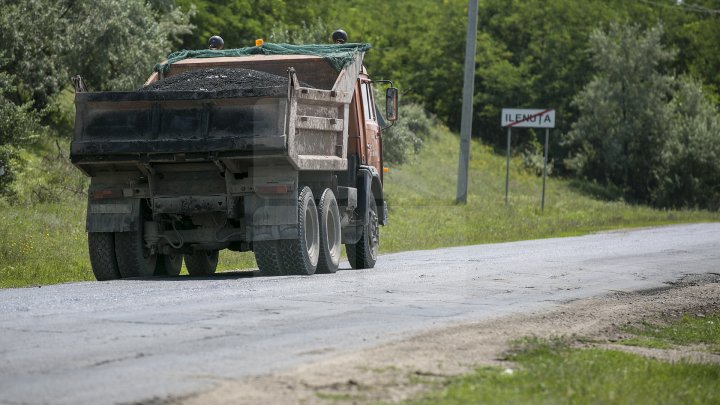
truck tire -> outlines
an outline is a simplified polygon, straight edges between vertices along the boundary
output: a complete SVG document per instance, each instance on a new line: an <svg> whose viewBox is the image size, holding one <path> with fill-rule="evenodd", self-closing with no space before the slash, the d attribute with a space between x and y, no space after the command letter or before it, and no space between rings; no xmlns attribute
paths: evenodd
<svg viewBox="0 0 720 405"><path fill-rule="evenodd" d="M217 268L219 256L219 250L209 250L207 251L198 251L190 255L184 255L186 265L188 272L191 276L205 276L214 274Z"/></svg>
<svg viewBox="0 0 720 405"><path fill-rule="evenodd" d="M341 229L339 209L334 193L330 189L326 189L321 196L318 208L320 245L317 269L317 273L322 274L335 273L338 269L340 261L341 251Z"/></svg>
<svg viewBox="0 0 720 405"><path fill-rule="evenodd" d="M176 276L180 274L182 266L183 260L183 254L174 254L172 255L159 255L157 261L155 272L155 275L172 276Z"/></svg>
<svg viewBox="0 0 720 405"><path fill-rule="evenodd" d="M374 197L371 193L369 196L369 217L363 231L362 236L358 242L354 244L346 244L346 251L349 263L353 269L366 269L374 267L378 256L379 246L379 219L377 211L377 206Z"/></svg>
<svg viewBox="0 0 720 405"><path fill-rule="evenodd" d="M253 243L253 249L258 267L261 275L264 276L280 276L285 274L280 260L279 249L279 241L273 240L268 241L258 241Z"/></svg>
<svg viewBox="0 0 720 405"><path fill-rule="evenodd" d="M305 186L301 191L298 198L298 235L297 239L279 240L279 252L281 266L284 274L291 275L311 275L315 273L317 268L319 258L320 242L318 220L318 212L311 189Z"/></svg>
<svg viewBox="0 0 720 405"><path fill-rule="evenodd" d="M143 235L144 222L142 204L137 230L128 232L115 232L115 250L120 274L123 278L134 277L150 277L155 275L158 257L158 254L151 254L149 250L145 246Z"/></svg>
<svg viewBox="0 0 720 405"><path fill-rule="evenodd" d="M114 234L110 232L90 232L88 235L88 244L90 261L92 270L95 277L98 281L102 281L120 279L121 277L116 259Z"/></svg>

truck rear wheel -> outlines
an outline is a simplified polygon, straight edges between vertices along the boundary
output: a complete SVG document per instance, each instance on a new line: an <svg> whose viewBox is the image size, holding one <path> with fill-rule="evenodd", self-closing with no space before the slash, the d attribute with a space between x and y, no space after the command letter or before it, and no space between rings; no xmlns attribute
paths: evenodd
<svg viewBox="0 0 720 405"><path fill-rule="evenodd" d="M219 250L209 250L207 251L198 251L190 255L184 255L185 262L188 272L191 276L205 276L214 274L217 268L219 256Z"/></svg>
<svg viewBox="0 0 720 405"><path fill-rule="evenodd" d="M160 275L175 276L179 275L181 271L183 260L183 254L173 254L171 255L159 255L157 261L155 273L156 275Z"/></svg>
<svg viewBox="0 0 720 405"><path fill-rule="evenodd" d="M318 206L319 224L319 234L320 238L318 263L316 272L321 274L334 273L338 270L341 253L341 230L339 208L335 197L331 189L326 189L323 193Z"/></svg>
<svg viewBox="0 0 720 405"><path fill-rule="evenodd" d="M144 247L144 242L140 232L117 232L115 235L115 249L120 273L123 278L134 277L149 277L155 275L155 270L157 262L157 255L151 255L148 250Z"/></svg>
<svg viewBox="0 0 720 405"><path fill-rule="evenodd" d="M149 277L155 275L155 272L158 258L158 254L151 254L150 250L146 248L144 238L143 239L145 222L144 213L147 211L141 203L138 223L136 231L122 232L115 232L115 250L120 274L123 278L134 277Z"/></svg>
<svg viewBox="0 0 720 405"><path fill-rule="evenodd" d="M279 254L279 241L273 240L268 241L258 241L253 243L253 249L258 267L261 275L266 276L280 276L284 274Z"/></svg>
<svg viewBox="0 0 720 405"><path fill-rule="evenodd" d="M88 240L89 254L92 270L95 277L98 281L102 281L120 279L121 275L118 268L118 264L116 259L114 234L110 232L90 232L88 235Z"/></svg>
<svg viewBox="0 0 720 405"><path fill-rule="evenodd" d="M310 275L314 274L317 268L319 257L320 242L318 220L318 212L311 189L305 186L300 193L298 199L298 239L279 240L279 251L280 261L284 274L293 275Z"/></svg>
<svg viewBox="0 0 720 405"><path fill-rule="evenodd" d="M346 251L349 263L353 269L362 269L373 268L377 260L379 249L379 219L377 211L377 206L374 197L371 193L369 196L369 208L367 224L364 226L362 236L358 242L354 244L346 244Z"/></svg>

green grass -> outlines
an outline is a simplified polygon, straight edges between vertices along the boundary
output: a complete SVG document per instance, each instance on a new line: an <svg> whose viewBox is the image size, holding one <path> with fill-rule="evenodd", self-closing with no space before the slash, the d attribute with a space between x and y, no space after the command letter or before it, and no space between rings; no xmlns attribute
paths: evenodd
<svg viewBox="0 0 720 405"><path fill-rule="evenodd" d="M87 238L85 232L85 207L80 201L72 203L58 204L44 204L27 208L20 206L0 206L0 287L13 287L50 284L73 280L88 280L93 279L87 256Z"/></svg>
<svg viewBox="0 0 720 405"><path fill-rule="evenodd" d="M458 152L458 138L444 130L440 130L433 140L429 141L414 161L398 169L391 168L385 179L386 197L390 212L390 225L381 229L381 249L385 252L552 237L579 235L595 231L633 227L654 226L678 223L716 221L720 220L719 212L662 210L628 204L621 201L603 201L591 198L589 193L580 193L578 182L549 178L546 187L545 213L540 212L542 179L522 169L520 157L511 161L509 207L504 205L505 179L505 158L492 153L490 148L477 142L471 144L468 205L455 205Z"/></svg>
<svg viewBox="0 0 720 405"><path fill-rule="evenodd" d="M533 340L509 359L518 364L511 374L500 368L481 368L471 375L450 380L446 388L429 394L408 404L603 404L707 404L720 402L720 365L708 365L664 362L618 351L594 349L573 349L558 343Z"/></svg>
<svg viewBox="0 0 720 405"><path fill-rule="evenodd" d="M702 344L707 345L710 351L720 354L720 313L706 316L695 316L685 315L681 319L670 322L666 324L658 324L645 322L639 327L635 327L625 328L629 332L639 337L629 339L622 342L623 344L627 344L646 347L667 348L657 346L666 345L664 346Z"/></svg>
<svg viewBox="0 0 720 405"><path fill-rule="evenodd" d="M74 200L61 204L41 204L29 207L17 206L0 206L0 288L17 287L54 284L71 281L94 280L88 257L87 237L85 231L85 200ZM223 251L220 258L219 271L254 267L255 263L253 253L240 253ZM187 274L185 269L182 274Z"/></svg>
<svg viewBox="0 0 720 405"><path fill-rule="evenodd" d="M524 171L519 158L512 161L509 208L504 205L505 160L478 142L472 143L468 205L454 205L457 171L458 137L443 129L437 129L420 154L404 166L392 169L385 179L391 224L381 229L381 252L388 252L583 234L599 230L693 222L720 221L720 213L703 211L664 211L620 202L599 201L580 191L576 182L554 179L548 180L545 213L540 212L541 179ZM75 197L65 203L21 205L0 205L0 287L16 287L93 279L88 260L86 236L84 232L85 202L83 197ZM252 253L222 252L219 270L253 268L255 264ZM43 177L42 161L37 159L36 170L23 177L26 189L44 190L29 180Z"/></svg>

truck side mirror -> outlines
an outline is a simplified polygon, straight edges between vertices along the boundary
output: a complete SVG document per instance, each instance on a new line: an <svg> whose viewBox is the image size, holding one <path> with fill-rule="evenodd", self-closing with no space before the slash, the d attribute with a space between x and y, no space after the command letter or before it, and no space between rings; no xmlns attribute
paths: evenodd
<svg viewBox="0 0 720 405"><path fill-rule="evenodd" d="M394 87L389 87L386 91L386 118L388 121L395 122L398 118L398 89Z"/></svg>

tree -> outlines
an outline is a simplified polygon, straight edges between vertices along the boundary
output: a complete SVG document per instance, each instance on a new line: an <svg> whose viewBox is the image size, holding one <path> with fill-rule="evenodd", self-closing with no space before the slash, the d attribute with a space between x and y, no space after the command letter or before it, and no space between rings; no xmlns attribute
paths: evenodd
<svg viewBox="0 0 720 405"><path fill-rule="evenodd" d="M686 78L680 79L663 71L663 67L673 62L674 53L662 45L663 28L658 26L643 32L638 25L612 24L607 31L595 30L590 40L595 77L573 100L581 114L564 140L571 153L565 164L580 176L620 188L629 200L669 207L691 205L712 206L712 198L718 194L717 180L720 176L720 162L717 158L720 151L720 137L717 113L703 93L698 82Z"/></svg>
<svg viewBox="0 0 720 405"><path fill-rule="evenodd" d="M703 90L701 83L689 77L682 77L675 86L675 94L670 106L674 118L671 123L671 128L665 141L660 156L660 164L655 171L658 183L657 189L653 191L652 200L658 206L685 208L701 207L716 210L720 209L720 117Z"/></svg>
<svg viewBox="0 0 720 405"><path fill-rule="evenodd" d="M187 49L202 49L207 47L207 40L214 35L220 35L224 40L227 48L240 48L254 45L254 40L259 38L270 39L274 27L281 25L292 33L301 31L304 24L312 24L319 18L330 21L327 17L336 9L345 8L343 4L328 0L317 0L310 3L299 0L232 0L228 1L214 0L177 0L177 4L184 10L188 11L195 8L196 12L190 21L198 28L191 33L183 36L182 46Z"/></svg>
<svg viewBox="0 0 720 405"><path fill-rule="evenodd" d="M169 52L176 37L189 31L188 16L175 7L173 0L105 0L101 2L86 0L26 0L22 2L0 0L0 114L0 194L6 194L18 165L17 152L40 133L66 131L58 135L69 135L67 124L72 118L55 116L59 114L73 114L72 108L58 108L61 91L69 87L71 75L81 74L93 90L136 89L151 72L155 63ZM65 124L56 127L57 121Z"/></svg>
<svg viewBox="0 0 720 405"><path fill-rule="evenodd" d="M31 109L31 102L19 106L5 96L9 93L14 93L10 75L0 70L0 196L6 196L11 194L10 187L15 178L15 168L18 163L17 156L20 149L28 144L40 130L39 115ZM4 65L0 62L0 68Z"/></svg>
<svg viewBox="0 0 720 405"><path fill-rule="evenodd" d="M42 109L48 104L50 97L70 84L70 75L82 74L95 89L130 89L140 84L151 71L154 64L172 49L173 39L190 31L188 16L160 0L154 2L167 11L158 15L150 3L140 0L107 0L100 2L85 0L27 0L20 3L1 0L3 13L0 17L0 49L6 57L2 68L11 78L16 92L10 97L19 104L32 100L35 109Z"/></svg>
<svg viewBox="0 0 720 405"><path fill-rule="evenodd" d="M566 137L566 143L573 151L566 165L581 176L620 186L636 201L648 201L650 190L656 187L652 171L657 165L663 138L669 130L668 103L671 97L672 78L659 72L661 65L671 60L673 55L661 45L662 28L658 26L644 33L640 32L640 26L612 24L609 31L595 30L590 39L596 76L575 98L575 104L580 112L580 117Z"/></svg>

